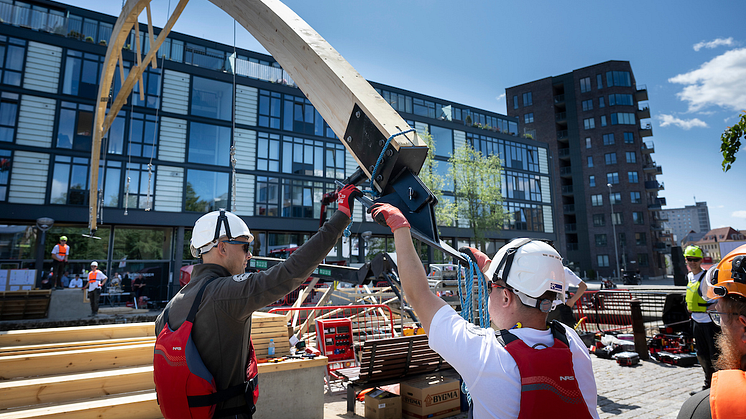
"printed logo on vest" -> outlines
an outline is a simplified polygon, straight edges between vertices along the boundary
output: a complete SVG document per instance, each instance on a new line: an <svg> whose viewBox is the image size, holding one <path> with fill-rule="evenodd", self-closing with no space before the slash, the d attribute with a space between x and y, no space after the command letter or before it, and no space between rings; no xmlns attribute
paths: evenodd
<svg viewBox="0 0 746 419"><path fill-rule="evenodd" d="M574 381L575 379L575 377L573 376L560 376L560 381Z"/></svg>
<svg viewBox="0 0 746 419"><path fill-rule="evenodd" d="M246 280L251 274L249 273L245 273L241 274L235 275L231 278L236 282L242 282Z"/></svg>

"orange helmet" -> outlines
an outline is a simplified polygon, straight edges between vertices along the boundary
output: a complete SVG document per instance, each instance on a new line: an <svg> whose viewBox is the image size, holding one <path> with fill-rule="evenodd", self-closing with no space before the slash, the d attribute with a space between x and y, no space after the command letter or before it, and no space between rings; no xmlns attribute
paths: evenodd
<svg viewBox="0 0 746 419"><path fill-rule="evenodd" d="M709 300L721 298L729 294L736 294L746 298L746 245L742 245L729 253L720 261L716 267L709 270L702 286L703 296Z"/></svg>

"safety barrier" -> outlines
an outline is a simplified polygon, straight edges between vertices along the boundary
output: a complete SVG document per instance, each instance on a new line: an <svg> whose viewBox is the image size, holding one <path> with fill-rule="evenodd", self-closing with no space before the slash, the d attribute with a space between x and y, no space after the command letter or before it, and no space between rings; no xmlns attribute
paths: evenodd
<svg viewBox="0 0 746 419"><path fill-rule="evenodd" d="M664 325L663 318L663 311L668 293L648 291L614 290L603 290L599 291L588 291L582 295L573 308L575 319L578 322L584 319L578 327L579 331L585 332L606 331L632 331L632 317L630 303L633 299L640 300L644 324L649 335L657 333L659 327Z"/></svg>

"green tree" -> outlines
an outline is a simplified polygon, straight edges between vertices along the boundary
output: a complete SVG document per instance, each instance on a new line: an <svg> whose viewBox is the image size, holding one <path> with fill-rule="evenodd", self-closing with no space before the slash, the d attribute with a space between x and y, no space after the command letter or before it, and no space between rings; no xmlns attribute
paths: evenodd
<svg viewBox="0 0 746 419"><path fill-rule="evenodd" d="M485 242L486 232L502 228L506 215L503 205L503 198L501 188L502 165L499 157L495 155L486 156L469 145L456 149L454 154L449 160L451 166L449 174L454 180L457 211L458 216L467 220L474 235L477 246L484 250L486 249Z"/></svg>
<svg viewBox="0 0 746 419"><path fill-rule="evenodd" d="M443 190L445 183L445 179L437 173L437 165L440 163L434 159L435 149L434 143L430 134L418 134L428 147L428 154L418 176L438 200L438 204L435 206L436 226L451 226L455 225L456 207L455 203L448 200L443 199Z"/></svg>
<svg viewBox="0 0 746 419"><path fill-rule="evenodd" d="M722 167L724 172L727 172L732 166L736 159L736 154L739 150L741 146L741 139L746 137L746 111L742 111L741 117L739 121L731 127L728 127L721 136L721 150L723 157Z"/></svg>

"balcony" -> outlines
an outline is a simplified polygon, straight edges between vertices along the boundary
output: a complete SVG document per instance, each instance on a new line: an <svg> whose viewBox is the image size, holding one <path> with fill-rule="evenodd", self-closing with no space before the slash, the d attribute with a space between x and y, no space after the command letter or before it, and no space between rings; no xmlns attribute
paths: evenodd
<svg viewBox="0 0 746 419"><path fill-rule="evenodd" d="M662 242L656 242L654 245L654 251L663 253L667 252L671 252L669 247L666 243Z"/></svg>
<svg viewBox="0 0 746 419"><path fill-rule="evenodd" d="M664 228L662 224L658 223L652 223L651 226L651 230L656 231L664 231Z"/></svg>
<svg viewBox="0 0 746 419"><path fill-rule="evenodd" d="M561 95L555 95L554 98L554 104L557 105L561 105L565 103L565 98L564 94L559 94Z"/></svg>
<svg viewBox="0 0 746 419"><path fill-rule="evenodd" d="M564 167L560 167L560 176L565 177L571 177L572 175L572 168L571 166L568 166Z"/></svg>
<svg viewBox="0 0 746 419"><path fill-rule="evenodd" d="M557 140L561 142L568 142L569 138L568 131L566 130L561 130L557 131Z"/></svg>
<svg viewBox="0 0 746 419"><path fill-rule="evenodd" d="M561 192L564 195L572 195L573 193L573 185L566 185L561 187Z"/></svg>
<svg viewBox="0 0 746 419"><path fill-rule="evenodd" d="M563 205L563 212L566 214L570 214L575 213L575 205L573 204L567 204Z"/></svg>
<svg viewBox="0 0 746 419"><path fill-rule="evenodd" d="M643 166L643 170L646 172L650 173L654 173L657 175L662 175L662 167L656 165L655 161L650 161Z"/></svg>
<svg viewBox="0 0 746 419"><path fill-rule="evenodd" d="M636 113L637 115L638 120L651 118L650 110L648 106L644 106L643 108L638 109Z"/></svg>
<svg viewBox="0 0 746 419"><path fill-rule="evenodd" d="M639 127L639 133L641 137L649 137L653 135L652 129L652 125L649 123L645 125Z"/></svg>
<svg viewBox="0 0 746 419"><path fill-rule="evenodd" d="M638 102L643 101L647 101L648 99L648 94L646 85L638 85L635 94L635 98Z"/></svg>
<svg viewBox="0 0 746 419"><path fill-rule="evenodd" d="M560 112L555 114L556 119L555 117L557 123L564 123L567 121L567 117L566 112Z"/></svg>
<svg viewBox="0 0 746 419"><path fill-rule="evenodd" d="M577 230L577 224L573 223L569 223L571 224L566 224L564 225L565 229L565 232L568 233L576 232Z"/></svg>
<svg viewBox="0 0 746 419"><path fill-rule="evenodd" d="M568 148L562 148L558 149L558 155L560 159L569 160L570 156L570 149Z"/></svg>
<svg viewBox="0 0 746 419"><path fill-rule="evenodd" d="M653 202L648 205L648 209L652 211L660 211L662 206L666 206L666 198L664 197L657 197Z"/></svg>
<svg viewBox="0 0 746 419"><path fill-rule="evenodd" d="M577 251L579 248L578 243L567 243L567 250L570 251Z"/></svg>
<svg viewBox="0 0 746 419"><path fill-rule="evenodd" d="M653 153L655 152L654 147L654 143L653 141L649 141L647 142L643 142L641 147L642 153Z"/></svg>
<svg viewBox="0 0 746 419"><path fill-rule="evenodd" d="M664 190L664 184L660 182L653 180L655 181L645 181L645 189L648 191L657 191Z"/></svg>

